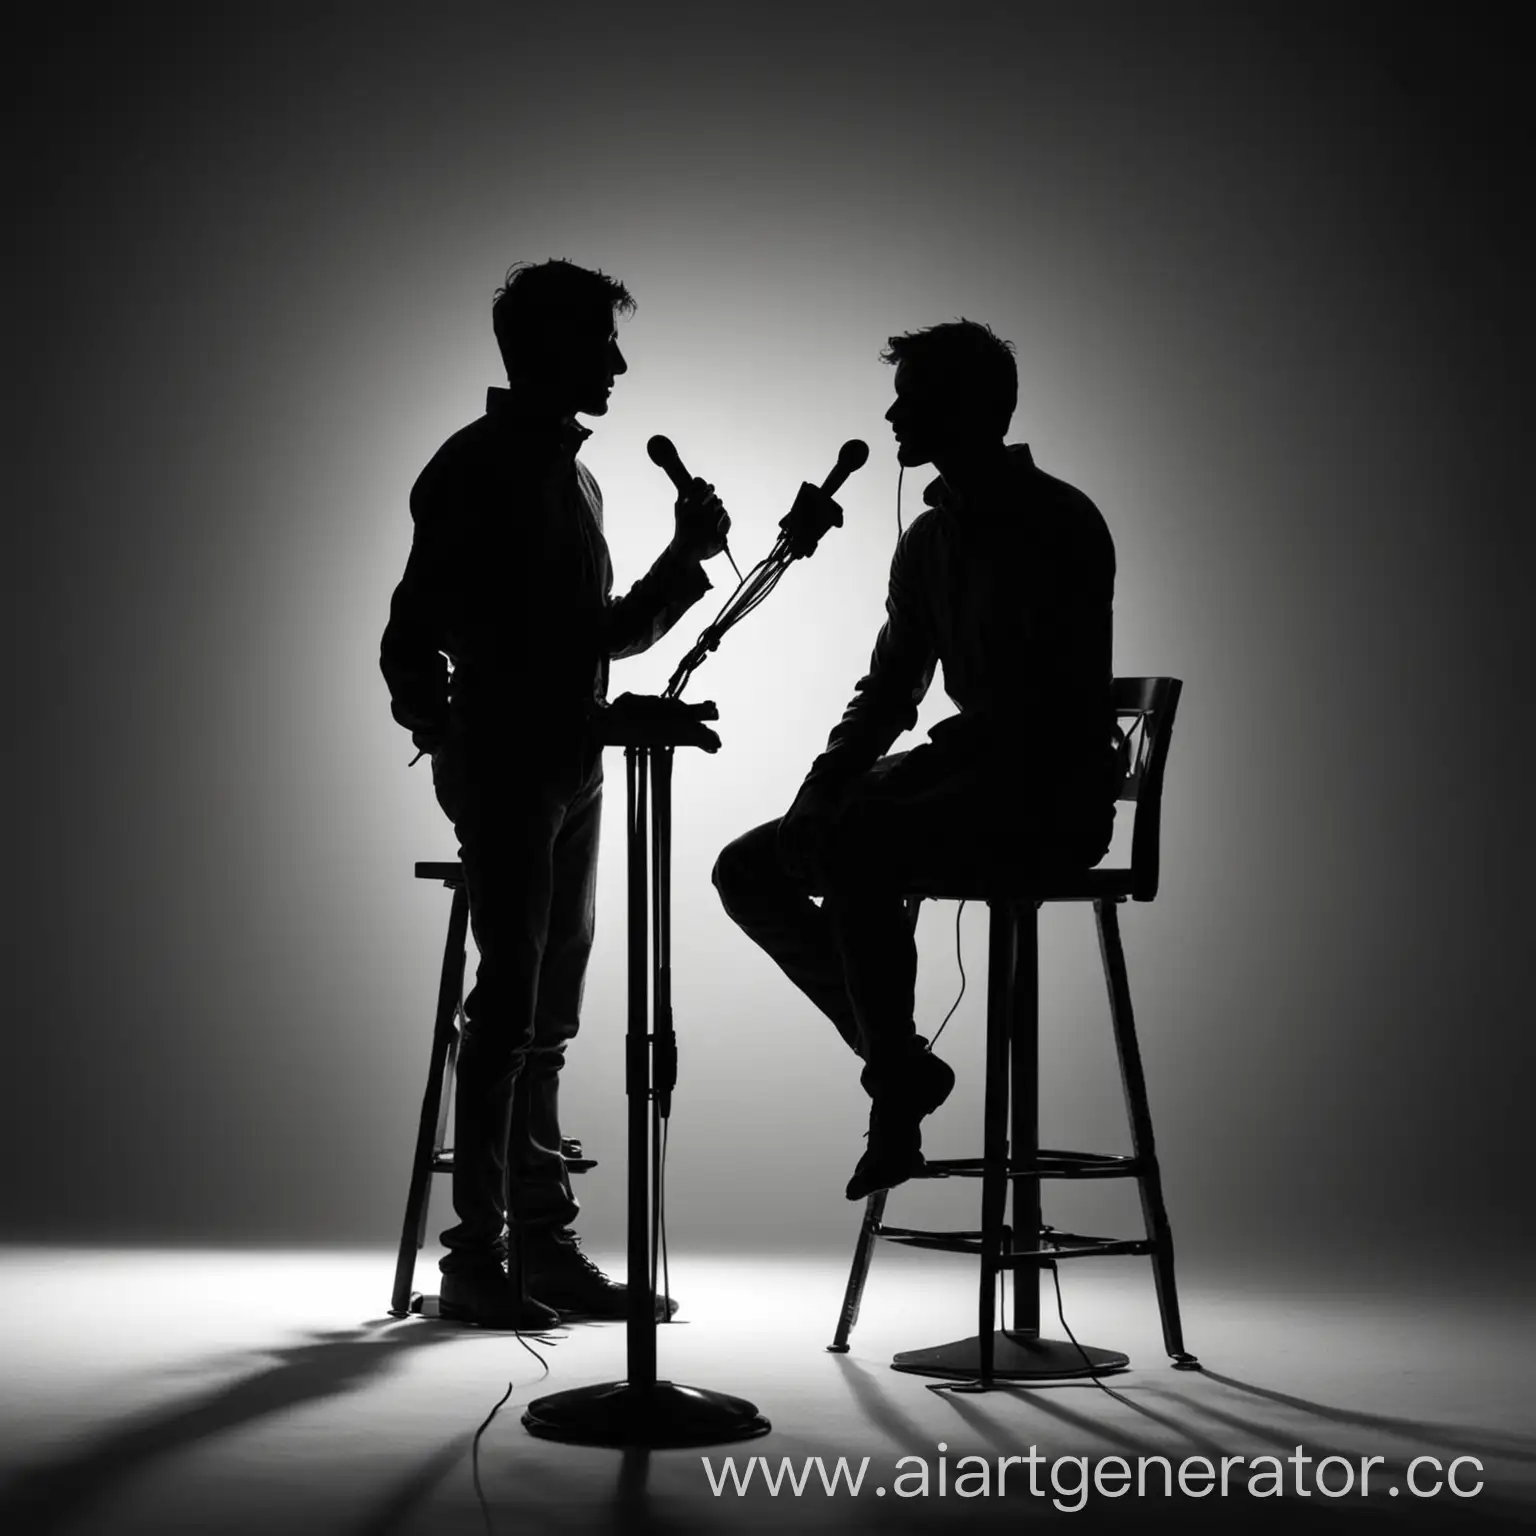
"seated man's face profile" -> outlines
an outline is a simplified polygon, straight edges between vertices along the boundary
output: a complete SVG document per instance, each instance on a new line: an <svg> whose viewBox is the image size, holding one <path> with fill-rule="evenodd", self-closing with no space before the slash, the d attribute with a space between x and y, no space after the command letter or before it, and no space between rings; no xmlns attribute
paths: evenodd
<svg viewBox="0 0 1536 1536"><path fill-rule="evenodd" d="M968 424L961 393L935 369L918 367L905 359L897 365L894 378L895 400L884 416L892 427L897 446L898 463L905 467L915 467L932 462L944 449L964 440Z"/></svg>

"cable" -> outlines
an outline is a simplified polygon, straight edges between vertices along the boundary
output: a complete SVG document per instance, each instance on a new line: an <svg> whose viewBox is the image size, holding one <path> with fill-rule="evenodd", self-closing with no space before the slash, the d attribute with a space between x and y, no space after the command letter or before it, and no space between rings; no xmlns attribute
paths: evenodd
<svg viewBox="0 0 1536 1536"><path fill-rule="evenodd" d="M960 991L950 1009L929 1044L931 1050L958 1007L966 988L966 977L961 949L961 920L966 902L962 899L957 907L956 924L956 953L961 979Z"/></svg>
<svg viewBox="0 0 1536 1536"><path fill-rule="evenodd" d="M476 1431L472 1441L472 1479L488 1535L496 1536L489 1506L484 1493L480 1478L478 1457L480 1439L501 1407L506 1403L514 1388L513 1382L509 1380L506 1391L494 1406ZM547 1362L527 1343L519 1331L516 1336L525 1349L537 1359L542 1367L544 1377L549 1374Z"/></svg>
<svg viewBox="0 0 1536 1536"><path fill-rule="evenodd" d="M475 1431L475 1440L470 1448L470 1475L475 1481L475 1496L481 1505L481 1517L485 1522L485 1533L489 1536L496 1536L496 1528L490 1517L490 1506L485 1499L485 1491L479 1480L479 1440L496 1414L496 1410L511 1396L511 1382L507 1381L507 1388L495 1408L485 1415L485 1422Z"/></svg>
<svg viewBox="0 0 1536 1536"><path fill-rule="evenodd" d="M732 567L737 577L737 585L724 601L719 612L723 613L725 609L735 598L748 578L742 576L733 559L726 550L728 557L731 561Z"/></svg>
<svg viewBox="0 0 1536 1536"><path fill-rule="evenodd" d="M495 1536L494 1526L492 1521L488 1502L485 1497L480 1478L478 1456L480 1438L497 1412L510 1396L513 1390L513 1383L509 1380L506 1391L476 1431L472 1444L472 1479L488 1535Z"/></svg>
<svg viewBox="0 0 1536 1536"><path fill-rule="evenodd" d="M693 672L718 645L727 631L761 604L771 592L795 557L790 548L788 533L781 531L770 553L739 581L738 586L677 667L663 695L668 698L677 698Z"/></svg>
<svg viewBox="0 0 1536 1536"><path fill-rule="evenodd" d="M1121 1394L1106 1385L1081 1344L1076 1338L1066 1321L1062 1300L1057 1261L1053 1259L1049 1263L1056 1299L1059 1319L1069 1339L1077 1349L1095 1384L1110 1396L1132 1408L1137 1407ZM1050 1232L1053 1228L1045 1227L1043 1232Z"/></svg>
<svg viewBox="0 0 1536 1536"><path fill-rule="evenodd" d="M779 555L779 546L775 546L775 552L744 578L722 607L715 620L711 622L679 664L667 686L664 697L676 698L693 672L718 645L728 629L759 604L776 583L780 571L768 570L769 563Z"/></svg>
<svg viewBox="0 0 1536 1536"><path fill-rule="evenodd" d="M898 527L898 540L904 533L901 508L902 494L902 486L904 478L904 465L899 465L897 494L896 499L896 512Z"/></svg>

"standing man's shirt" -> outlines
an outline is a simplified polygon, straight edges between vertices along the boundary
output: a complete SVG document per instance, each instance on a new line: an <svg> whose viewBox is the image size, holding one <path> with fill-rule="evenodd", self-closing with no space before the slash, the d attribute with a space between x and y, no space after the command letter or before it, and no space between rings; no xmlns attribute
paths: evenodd
<svg viewBox="0 0 1536 1536"><path fill-rule="evenodd" d="M394 593L381 647L381 667L391 694L393 714L421 751L434 752L454 728L483 739L514 741L527 731L568 739L584 731L594 705L606 699L609 659L642 652L668 631L711 585L700 564L669 548L623 598L612 598L613 570L602 526L602 498L597 482L575 455L589 432L570 420L548 428L517 413L509 390L490 389L486 414L446 440L411 489L414 540L404 575Z"/></svg>
<svg viewBox="0 0 1536 1536"><path fill-rule="evenodd" d="M806 781L844 789L913 727L938 665L943 665L945 690L960 712L929 732L934 744L995 769L1001 784L1013 772L1039 786L1097 793L1117 783L1112 695L1112 623L1115 556L1112 538L1097 507L1081 491L1037 469L1026 445L1013 445L1006 476L988 496L968 505L937 479L924 492L928 507L899 539L891 570L884 622L866 674Z"/></svg>

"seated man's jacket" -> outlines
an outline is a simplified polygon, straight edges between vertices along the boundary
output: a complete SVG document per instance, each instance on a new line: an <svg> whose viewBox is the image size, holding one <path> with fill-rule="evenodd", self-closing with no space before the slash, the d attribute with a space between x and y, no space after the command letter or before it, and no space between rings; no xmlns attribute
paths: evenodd
<svg viewBox="0 0 1536 1536"><path fill-rule="evenodd" d="M961 763L981 766L1001 791L1013 780L1053 795L1103 802L1117 790L1122 770L1112 705L1112 606L1116 568L1113 541L1098 508L1082 492L1037 468L1026 445L1009 448L1006 475L990 494L969 505L938 478L924 492L927 506L899 539L891 567L885 617L866 673L805 782L841 794L915 723L937 667L942 664L945 690L959 712L933 726L929 742Z"/></svg>
<svg viewBox="0 0 1536 1536"><path fill-rule="evenodd" d="M569 419L555 427L537 426L516 411L509 390L491 389L485 415L448 438L422 472L410 493L414 538L404 575L394 592L379 657L395 717L421 752L436 752L453 732L499 748L573 741L587 730L594 707L606 699L609 659L642 652L668 631L711 585L698 562L669 548L621 599L612 597L613 573L602 525L602 498L596 481L575 454L589 432Z"/></svg>

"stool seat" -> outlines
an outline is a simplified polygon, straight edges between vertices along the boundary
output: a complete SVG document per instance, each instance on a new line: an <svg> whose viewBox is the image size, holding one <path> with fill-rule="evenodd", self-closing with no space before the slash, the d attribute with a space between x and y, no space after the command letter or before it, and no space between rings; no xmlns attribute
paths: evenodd
<svg viewBox="0 0 1536 1536"><path fill-rule="evenodd" d="M581 1142L567 1139L562 1141L562 1159L568 1172L576 1173L589 1171L597 1165L597 1160L581 1156ZM454 1148L448 1147L433 1152L431 1168L434 1173L452 1173L454 1166Z"/></svg>
<svg viewBox="0 0 1536 1536"><path fill-rule="evenodd" d="M923 899L985 902L990 912L983 1156L930 1159L914 1179L978 1178L982 1182L981 1227L972 1231L899 1227L883 1222L889 1189L869 1195L831 1351L843 1354L857 1317L876 1239L911 1247L970 1254L981 1260L975 1337L897 1354L892 1367L919 1374L972 1378L986 1390L995 1379L1049 1380L1122 1369L1129 1359L1115 1351L1040 1338L1038 1281L1062 1259L1113 1255L1150 1256L1166 1349L1177 1369L1199 1369L1199 1361L1184 1349L1174 1274L1172 1239L1164 1202L1120 936L1118 910L1128 900L1153 900L1159 879L1161 785L1181 683L1175 678L1117 678L1112 696L1127 755L1127 770L1116 799L1135 803L1130 866L1043 871L1023 888L1017 878L918 883L906 895L914 926ZM1041 1148L1038 1143L1038 908L1048 901L1093 904L1134 1151L1126 1155ZM1145 1237L1107 1237L1061 1231L1041 1220L1042 1180L1135 1178L1144 1219ZM1012 1328L996 1328L997 1285L1001 1273L1014 1273Z"/></svg>
<svg viewBox="0 0 1536 1536"><path fill-rule="evenodd" d="M948 900L987 903L1087 902L1130 899L1134 893L1134 875L1131 867L1111 866L1047 874L1036 886L1021 888L1011 883L993 886L979 886L972 882L925 882L907 892L909 900Z"/></svg>

